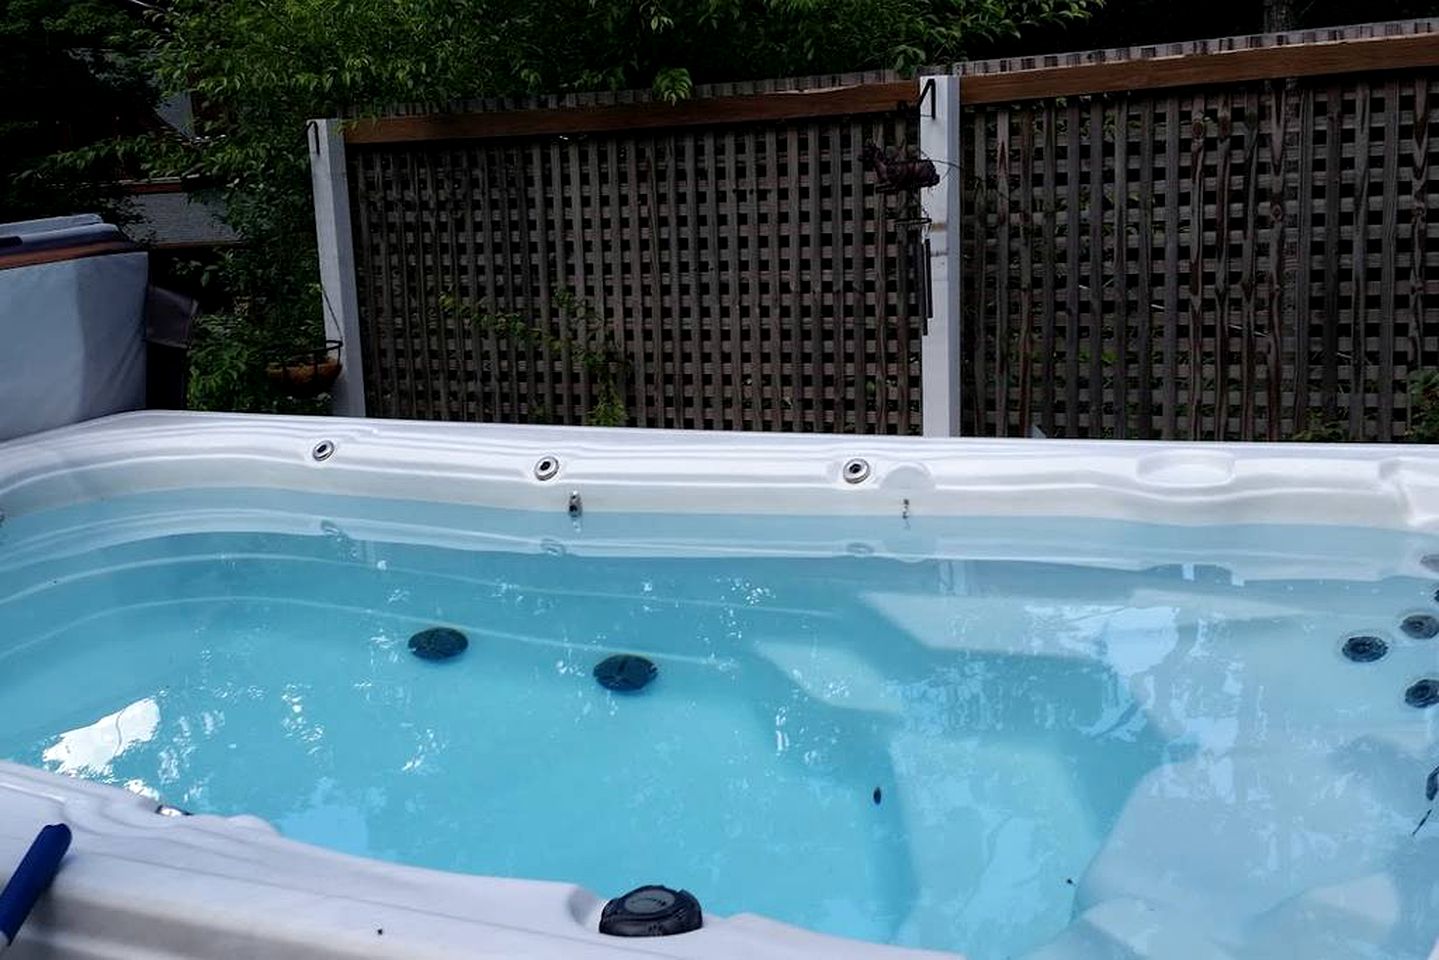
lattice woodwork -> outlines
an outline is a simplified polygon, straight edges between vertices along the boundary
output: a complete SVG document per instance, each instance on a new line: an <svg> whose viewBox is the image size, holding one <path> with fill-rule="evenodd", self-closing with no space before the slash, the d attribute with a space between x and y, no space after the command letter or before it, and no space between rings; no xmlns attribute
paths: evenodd
<svg viewBox="0 0 1439 960"><path fill-rule="evenodd" d="M983 434L1088 437L1245 440L1301 438L1387 440L1403 436L1409 419L1409 382L1417 372L1439 369L1439 232L1436 142L1439 70L1227 85L1219 88L1081 97L970 109L963 128L965 252L964 309L966 431ZM1432 22L1404 26L1404 30L1429 31ZM1146 53L1110 50L1108 59Z"/></svg>
<svg viewBox="0 0 1439 960"><path fill-rule="evenodd" d="M863 143L895 144L914 141L912 112L615 134L350 146L347 150L370 410L380 416L576 424L596 420L616 387L626 422L638 426L911 434L919 429L919 337L915 232L907 204L878 195L858 162ZM714 87L703 93L718 96L773 87Z"/></svg>

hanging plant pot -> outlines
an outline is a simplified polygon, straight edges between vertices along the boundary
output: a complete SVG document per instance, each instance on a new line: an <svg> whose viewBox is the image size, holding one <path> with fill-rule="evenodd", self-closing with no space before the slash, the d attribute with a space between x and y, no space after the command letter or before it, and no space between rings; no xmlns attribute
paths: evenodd
<svg viewBox="0 0 1439 960"><path fill-rule="evenodd" d="M323 347L317 347L309 351L272 360L267 364L266 373L271 383L278 391L295 398L312 398L329 391L334 384L341 370L340 351L342 340L326 340Z"/></svg>
<svg viewBox="0 0 1439 960"><path fill-rule="evenodd" d="M919 155L916 150L903 151L896 147L881 148L877 144L869 143L864 146L861 155L861 162L864 168L874 174L878 192L883 193L914 192L938 185L941 179L932 161Z"/></svg>

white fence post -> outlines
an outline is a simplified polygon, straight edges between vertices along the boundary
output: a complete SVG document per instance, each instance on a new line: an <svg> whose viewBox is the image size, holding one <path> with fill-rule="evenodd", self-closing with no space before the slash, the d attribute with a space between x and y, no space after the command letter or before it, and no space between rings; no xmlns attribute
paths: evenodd
<svg viewBox="0 0 1439 960"><path fill-rule="evenodd" d="M363 353L360 336L344 141L341 120L311 120L308 130L325 331L327 338L341 340L341 372L332 391L332 413L342 416L365 417Z"/></svg>
<svg viewBox="0 0 1439 960"><path fill-rule="evenodd" d="M958 436L960 432L960 391L961 181L958 163L960 155L960 76L934 76L919 78L920 150L934 163L941 179L936 186L923 190L922 207L929 222L923 235L927 246L929 274L929 316L922 340L922 407L923 433L927 436Z"/></svg>

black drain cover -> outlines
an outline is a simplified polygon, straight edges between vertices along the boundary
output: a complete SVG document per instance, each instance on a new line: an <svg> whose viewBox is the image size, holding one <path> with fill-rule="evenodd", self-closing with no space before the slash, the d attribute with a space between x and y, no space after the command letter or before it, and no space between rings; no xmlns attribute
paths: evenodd
<svg viewBox="0 0 1439 960"><path fill-rule="evenodd" d="M465 635L459 631L449 627L435 627L416 633L409 639L409 649L417 658L433 661L447 660L465 651L469 645Z"/></svg>
<svg viewBox="0 0 1439 960"><path fill-rule="evenodd" d="M646 885L609 901L603 909L599 923L599 932L609 935L627 937L650 937L675 935L699 929L702 925L702 912L698 900L686 890L674 890L660 885Z"/></svg>
<svg viewBox="0 0 1439 960"><path fill-rule="evenodd" d="M1439 635L1439 619L1429 614L1414 614L1404 618L1401 624L1401 628L1405 634L1412 638L1419 639L1429 639Z"/></svg>
<svg viewBox="0 0 1439 960"><path fill-rule="evenodd" d="M640 690L651 682L657 674L657 667L653 662L642 656L627 654L622 654L608 657L595 666L592 674L600 685L611 691L624 692L632 692Z"/></svg>
<svg viewBox="0 0 1439 960"><path fill-rule="evenodd" d="M1425 708L1439 703L1439 681L1431 678L1426 678L1415 682L1405 691L1405 702L1412 707Z"/></svg>
<svg viewBox="0 0 1439 960"><path fill-rule="evenodd" d="M1342 651L1344 656L1352 661L1362 663L1374 662L1384 657L1387 652L1387 645L1380 637L1362 635L1350 637L1344 641Z"/></svg>

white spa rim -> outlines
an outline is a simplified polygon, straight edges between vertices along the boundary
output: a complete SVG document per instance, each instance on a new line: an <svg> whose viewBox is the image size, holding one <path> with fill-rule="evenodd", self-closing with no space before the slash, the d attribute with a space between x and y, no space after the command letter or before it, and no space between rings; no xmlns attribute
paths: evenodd
<svg viewBox="0 0 1439 960"><path fill-rule="evenodd" d="M0 518L124 494L198 487L269 487L340 495L450 502L537 511L536 531L501 531L510 548L625 551L646 535L633 524L608 540L604 517L622 513L869 515L894 517L894 533L863 544L814 536L764 547L778 553L878 551L899 555L1034 556L1036 545L928 538L909 529L907 518L1063 515L1182 525L1261 523L1329 524L1439 533L1439 453L1420 446L1178 443L844 437L507 426L155 412L120 415L0 445ZM153 800L11 764L0 764L0 875L17 861L41 824L64 819L75 829L75 846L50 896L32 916L11 957L152 958L187 956L327 957L726 958L887 958L952 956L831 938L753 916L707 917L702 931L666 939L625 941L595 932L602 896L565 884L458 875L351 857L285 839L254 818L157 817ZM1138 902L1106 905L1113 915L1086 918L1096 931L1134 929ZM319 518L279 515L245 518L249 529L320 525ZM1092 558L1122 565L1183 559L1183 544L1148 555ZM1145 945L1114 934L1137 957L1179 956L1183 943ZM655 540L643 552L724 550L724 544ZM177 512L173 529L205 529L210 517ZM351 535L387 532L359 516L346 519ZM1045 547L1057 556L1086 557L1086 545L1056 543ZM424 538L483 542L461 532L431 530ZM1399 570L1423 570L1416 555L1395 562ZM572 527L570 505L579 503L584 531ZM1343 572L1345 557L1315 557ZM1191 956L1221 957L1205 944Z"/></svg>

